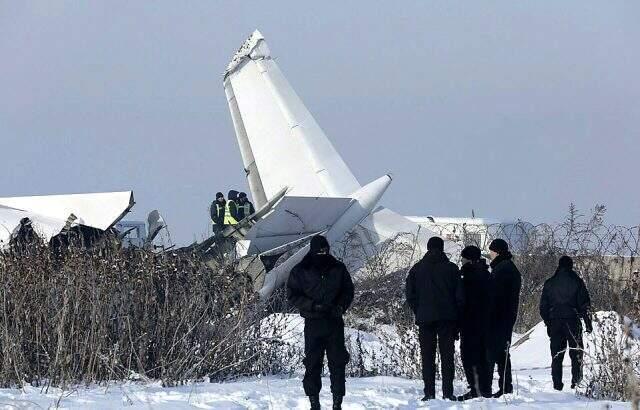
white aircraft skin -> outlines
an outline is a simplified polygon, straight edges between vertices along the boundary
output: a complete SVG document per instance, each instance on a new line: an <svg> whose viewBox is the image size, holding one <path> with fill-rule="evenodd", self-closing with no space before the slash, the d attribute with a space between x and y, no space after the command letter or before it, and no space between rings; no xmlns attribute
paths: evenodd
<svg viewBox="0 0 640 410"><path fill-rule="evenodd" d="M348 232L356 232L362 243L374 248L402 233L413 233L416 258L421 257L428 239L435 233L378 204L392 179L386 175L362 187L286 79L272 57L269 48L260 32L256 30L236 53L226 71L223 82L239 146L251 192L258 209L285 187L287 193L272 209L249 230L245 238L261 245L249 247L250 252L265 252L295 242L312 234L314 230L321 230L331 245L343 239ZM258 291L265 298L286 282L290 271L308 252L308 244L265 275L264 283ZM446 252L457 250L458 244L445 242ZM349 199L350 203L346 208L344 201Z"/></svg>
<svg viewBox="0 0 640 410"><path fill-rule="evenodd" d="M21 219L26 217L30 219L37 234L46 240L60 233L64 227L68 224L70 216L74 225L82 225L99 229L106 230L114 225L126 215L135 203L132 190L122 192L114 192L79 194L30 196L22 197L6 197L0 198L0 248L7 245L14 231L19 225Z"/></svg>

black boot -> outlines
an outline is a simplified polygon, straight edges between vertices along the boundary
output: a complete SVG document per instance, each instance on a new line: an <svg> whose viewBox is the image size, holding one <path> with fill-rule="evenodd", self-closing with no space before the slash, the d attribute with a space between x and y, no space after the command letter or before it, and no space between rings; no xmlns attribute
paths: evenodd
<svg viewBox="0 0 640 410"><path fill-rule="evenodd" d="M513 393L513 387L508 387L504 390L500 388L497 392L492 395L493 398L499 398L503 396L505 394L509 394Z"/></svg>
<svg viewBox="0 0 640 410"><path fill-rule="evenodd" d="M462 395L457 397L457 401L464 401L478 397L478 395L475 390L474 391L473 389L468 392Z"/></svg>
<svg viewBox="0 0 640 410"><path fill-rule="evenodd" d="M427 401L435 399L435 395L426 395L420 400L423 401Z"/></svg>
<svg viewBox="0 0 640 410"><path fill-rule="evenodd" d="M333 398L333 410L340 410L342 409L341 404L342 406L343 396L334 395Z"/></svg>
<svg viewBox="0 0 640 410"><path fill-rule="evenodd" d="M314 396L309 396L310 406L310 410L320 410L321 408L319 399L319 395L312 395Z"/></svg>

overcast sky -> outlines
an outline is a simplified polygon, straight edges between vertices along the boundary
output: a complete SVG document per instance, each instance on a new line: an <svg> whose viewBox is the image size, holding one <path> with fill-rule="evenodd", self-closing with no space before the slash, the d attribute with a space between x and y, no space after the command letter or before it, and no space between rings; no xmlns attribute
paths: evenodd
<svg viewBox="0 0 640 410"><path fill-rule="evenodd" d="M640 224L640 23L640 1L491 2L251 2L176 1L32 2L0 0L0 112L1 196L85 192L134 189L137 204L131 218L142 219L150 209L159 208L170 225L173 239L182 244L202 237L209 227L207 208L216 190L248 189L222 86L222 73L236 49L254 29L259 27L286 76L362 184L390 171L395 179L382 202L400 213L414 215L469 216L473 208L478 216L551 222L561 220L570 202L585 210L600 202L608 207L608 222L629 225Z"/></svg>

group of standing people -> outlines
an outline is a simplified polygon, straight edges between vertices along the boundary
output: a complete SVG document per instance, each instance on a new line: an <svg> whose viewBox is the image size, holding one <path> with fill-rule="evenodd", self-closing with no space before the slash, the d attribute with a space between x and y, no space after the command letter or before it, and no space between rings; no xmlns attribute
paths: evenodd
<svg viewBox="0 0 640 410"><path fill-rule="evenodd" d="M254 205L249 200L246 193L234 190L230 190L226 200L222 192L217 192L215 200L210 204L210 216L214 235L219 235L227 225L235 225L246 217L255 213Z"/></svg>
<svg viewBox="0 0 640 410"><path fill-rule="evenodd" d="M521 282L521 275L513 261L507 243L501 239L493 240L489 246L491 262L489 266L482 257L480 248L468 245L461 252L462 268L449 260L444 251L444 241L438 237L432 237L428 242L426 255L412 267L406 281L406 299L414 313L419 330L424 386L424 401L435 398L435 360L437 347L440 353L443 398L453 400L464 400L476 397L497 397L513 392L509 349L514 325L517 317ZM457 397L453 394L455 340L459 338L465 377L470 388L469 392ZM494 394L491 389L494 370L497 366L499 376L499 388Z"/></svg>
<svg viewBox="0 0 640 410"><path fill-rule="evenodd" d="M480 397L500 397L513 392L510 352L512 334L517 318L522 279L506 241L496 238L489 246L489 265L477 246L466 246L461 253L461 267L450 261L444 250L444 241L438 236L428 240L426 255L410 269L406 282L406 298L418 325L424 387L424 401L435 398L436 348L440 354L443 399L459 401ZM301 262L292 269L287 284L287 298L305 320L304 332L305 350L303 387L313 410L320 409L321 374L325 352L328 360L334 409L340 409L345 391L345 368L350 358L344 344L344 328L343 315L354 299L354 286L346 266L330 254L329 242L322 235L312 237L309 252ZM540 303L540 314L547 327L552 357L552 377L555 390L562 390L562 361L568 344L572 365L572 389L582 379L582 318L589 333L592 328L589 314L590 300L586 286L574 270L572 258L563 256L554 275L545 282ZM460 338L460 351L469 392L456 397L453 391L455 342ZM492 392L493 376L496 366L499 374L497 392Z"/></svg>

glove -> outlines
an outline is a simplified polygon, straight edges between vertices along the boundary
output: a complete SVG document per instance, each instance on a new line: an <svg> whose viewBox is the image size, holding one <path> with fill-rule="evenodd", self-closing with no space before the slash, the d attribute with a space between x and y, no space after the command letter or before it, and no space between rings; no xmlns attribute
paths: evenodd
<svg viewBox="0 0 640 410"><path fill-rule="evenodd" d="M313 306L312 310L316 312L318 312L327 313L332 311L332 306L330 305L323 304L319 303L315 303Z"/></svg>
<svg viewBox="0 0 640 410"><path fill-rule="evenodd" d="M592 333L593 329L592 322L589 317L589 319L584 319L585 323L585 329L586 333Z"/></svg>
<svg viewBox="0 0 640 410"><path fill-rule="evenodd" d="M342 316L343 312L343 310L342 306L337 305L332 307L331 312L333 316L338 317Z"/></svg>

